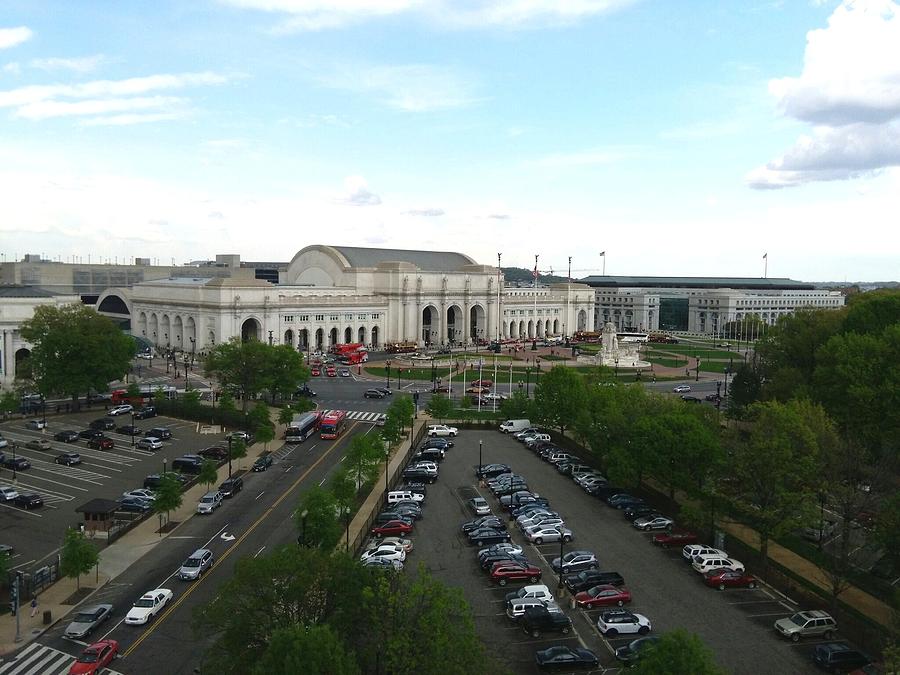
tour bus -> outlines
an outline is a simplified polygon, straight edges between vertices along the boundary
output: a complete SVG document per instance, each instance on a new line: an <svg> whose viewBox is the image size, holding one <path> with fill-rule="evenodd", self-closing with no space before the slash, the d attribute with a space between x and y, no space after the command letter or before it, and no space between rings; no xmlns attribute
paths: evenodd
<svg viewBox="0 0 900 675"><path fill-rule="evenodd" d="M345 365L351 365L368 362L368 352L364 344L360 343L349 343L347 344L336 344L331 347L332 353L336 355L339 361Z"/></svg>
<svg viewBox="0 0 900 675"><path fill-rule="evenodd" d="M572 342L578 342L595 343L600 342L602 333L597 331L576 331L572 338Z"/></svg>
<svg viewBox="0 0 900 675"><path fill-rule="evenodd" d="M400 342L386 345L386 352L394 354L405 353L414 353L417 351L418 347L417 343L413 342Z"/></svg>
<svg viewBox="0 0 900 675"><path fill-rule="evenodd" d="M139 386L139 391L138 395L133 397L128 395L128 391L124 389L117 389L112 391L110 395L110 402L114 405L118 405L127 403L138 406L151 402L154 397L161 393L162 398L171 399L176 398L177 392L176 388L171 385L159 385L143 384Z"/></svg>
<svg viewBox="0 0 900 675"><path fill-rule="evenodd" d="M299 443L303 441L318 428L320 420L320 414L315 412L309 412L296 415L285 431L284 441L291 443Z"/></svg>
<svg viewBox="0 0 900 675"><path fill-rule="evenodd" d="M327 412L322 418L319 425L320 437L325 440L337 439L344 430L347 419L347 411L333 410Z"/></svg>
<svg viewBox="0 0 900 675"><path fill-rule="evenodd" d="M647 343L649 340L649 334L644 332L617 332L617 338L619 343Z"/></svg>

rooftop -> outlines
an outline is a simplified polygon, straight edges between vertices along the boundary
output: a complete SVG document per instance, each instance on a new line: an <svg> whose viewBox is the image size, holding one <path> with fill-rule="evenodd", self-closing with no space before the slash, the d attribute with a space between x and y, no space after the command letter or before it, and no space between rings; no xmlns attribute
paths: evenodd
<svg viewBox="0 0 900 675"><path fill-rule="evenodd" d="M30 286L15 284L0 285L0 297L5 298L26 298L49 297L56 297L58 294L36 286Z"/></svg>
<svg viewBox="0 0 900 675"><path fill-rule="evenodd" d="M463 254L455 252L426 251L416 250L370 248L339 246L331 246L346 258L352 268L370 268L375 267L382 262L409 262L423 270L432 271L456 271L465 266L478 264L473 259Z"/></svg>
<svg viewBox="0 0 900 675"><path fill-rule="evenodd" d="M708 289L721 288L767 290L815 290L815 284L784 278L703 277L623 276L609 276L593 275L577 280L592 287L602 288L607 287L611 288L632 287L676 288L689 288Z"/></svg>

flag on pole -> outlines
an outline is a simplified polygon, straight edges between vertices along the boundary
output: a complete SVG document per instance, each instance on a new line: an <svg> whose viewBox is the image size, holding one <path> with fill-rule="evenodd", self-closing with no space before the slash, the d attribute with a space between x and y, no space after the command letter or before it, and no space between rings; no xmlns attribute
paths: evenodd
<svg viewBox="0 0 900 675"><path fill-rule="evenodd" d="M605 257L605 251L599 253L600 256Z"/></svg>
<svg viewBox="0 0 900 675"><path fill-rule="evenodd" d="M767 253L766 252L763 256L763 259L767 259Z"/></svg>

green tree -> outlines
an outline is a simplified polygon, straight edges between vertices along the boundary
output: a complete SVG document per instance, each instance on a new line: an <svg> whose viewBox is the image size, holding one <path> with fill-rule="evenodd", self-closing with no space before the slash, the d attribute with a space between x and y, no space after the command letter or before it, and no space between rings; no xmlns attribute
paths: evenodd
<svg viewBox="0 0 900 675"><path fill-rule="evenodd" d="M349 527L350 517L356 509L357 488L357 484L355 479L347 468L343 468L334 474L329 484L329 488L340 511L342 520L344 524L347 539L346 544L347 549L349 549Z"/></svg>
<svg viewBox="0 0 900 675"><path fill-rule="evenodd" d="M523 391L515 391L512 396L500 402L500 411L503 416L508 419L537 419L536 408L534 403Z"/></svg>
<svg viewBox="0 0 900 675"><path fill-rule="evenodd" d="M453 409L453 404L447 397L439 395L433 395L429 401L426 410L432 417L437 419L442 423L444 419L448 418L451 414Z"/></svg>
<svg viewBox="0 0 900 675"><path fill-rule="evenodd" d="M290 424L296 414L294 410L291 406L285 406L280 409L278 416L278 422L283 425L287 425Z"/></svg>
<svg viewBox="0 0 900 675"><path fill-rule="evenodd" d="M763 374L761 369L752 363L746 364L742 363L737 368L733 379L730 384L728 397L726 401L728 415L733 418L742 418L750 405L761 400L763 388Z"/></svg>
<svg viewBox="0 0 900 675"><path fill-rule="evenodd" d="M236 437L233 436L229 443L229 477L231 477L231 468L230 463L235 460L244 459L247 455L247 448L246 444L242 438Z"/></svg>
<svg viewBox="0 0 900 675"><path fill-rule="evenodd" d="M293 625L276 629L269 640L268 646L252 671L257 675L295 675L300 672L309 675L355 675L360 672L353 654L347 650L342 641L328 625Z"/></svg>
<svg viewBox="0 0 900 675"><path fill-rule="evenodd" d="M334 495L329 491L317 486L313 486L302 495L299 506L295 512L295 520L300 536L299 541L306 547L327 550L333 549L339 540L342 532L342 525L338 519L338 507Z"/></svg>
<svg viewBox="0 0 900 675"><path fill-rule="evenodd" d="M842 328L845 333L870 334L880 334L889 327L900 323L900 290L894 289L881 289L876 291L860 294L852 297L848 302L845 319Z"/></svg>
<svg viewBox="0 0 900 675"><path fill-rule="evenodd" d="M257 427L255 434L256 441L264 443L264 450L267 451L267 446L276 436L274 426L270 423Z"/></svg>
<svg viewBox="0 0 900 675"><path fill-rule="evenodd" d="M370 484L379 473L380 465L384 461L385 451L383 443L377 435L368 435L358 434L353 437L347 450L345 465L352 474L357 487Z"/></svg>
<svg viewBox="0 0 900 675"><path fill-rule="evenodd" d="M875 538L889 556L895 561L900 561L900 494L895 493L882 504L877 517L875 528Z"/></svg>
<svg viewBox="0 0 900 675"><path fill-rule="evenodd" d="M219 408L224 411L235 411L236 408L233 397L227 390L223 390L219 393L217 401Z"/></svg>
<svg viewBox="0 0 900 675"><path fill-rule="evenodd" d="M76 586L80 589L80 576L87 573L98 563L99 555L97 548L91 542L87 541L82 533L72 528L66 530L64 541L60 553L60 572L63 576L76 579Z"/></svg>
<svg viewBox="0 0 900 675"><path fill-rule="evenodd" d="M262 401L258 401L248 416L249 422L256 441L264 443L264 449L267 449L267 444L275 438L275 431L268 406Z"/></svg>
<svg viewBox="0 0 900 675"><path fill-rule="evenodd" d="M732 471L740 490L742 499L751 509L753 525L760 535L761 568L764 576L767 568L769 541L788 532L809 520L812 505L819 450L819 436L817 431L828 424L823 410L804 401L791 401L785 404L772 401L754 404L748 411L749 433L732 444Z"/></svg>
<svg viewBox="0 0 900 675"><path fill-rule="evenodd" d="M534 396L539 418L548 425L557 428L562 435L571 427L584 408L587 398L584 379L578 372L563 366L555 366L541 378L540 383L535 390Z"/></svg>
<svg viewBox="0 0 900 675"><path fill-rule="evenodd" d="M283 399L289 399L303 382L309 381L310 373L309 369L304 366L302 354L289 345L278 345L270 348L266 373L265 387L270 390L273 396L278 396Z"/></svg>
<svg viewBox="0 0 900 675"><path fill-rule="evenodd" d="M629 672L638 675L704 675L725 675L726 671L716 664L712 652L701 640L698 636L681 628L677 628L662 635L654 646L642 652L642 656Z"/></svg>
<svg viewBox="0 0 900 675"><path fill-rule="evenodd" d="M20 405L20 400L14 391L5 391L0 394L0 412L2 412L5 420L10 413L18 412Z"/></svg>
<svg viewBox="0 0 900 675"><path fill-rule="evenodd" d="M33 378L39 392L46 396L55 393L70 396L75 401L79 395L92 391L107 391L109 381L120 379L127 371L135 351L135 344L131 337L123 333L112 320L81 304L73 304L59 307L47 305L37 307L32 318L21 324L20 335L32 344L32 352L28 360L31 365Z"/></svg>
<svg viewBox="0 0 900 675"><path fill-rule="evenodd" d="M158 515L166 514L166 520L168 523L170 512L177 509L183 504L183 495L180 482L173 474L166 474L161 477L158 487L155 489L156 497L153 502L153 512Z"/></svg>
<svg viewBox="0 0 900 675"><path fill-rule="evenodd" d="M234 388L242 400L242 409L246 412L249 399L253 398L263 390L271 380L270 372L271 354L273 348L257 340L241 341L239 337L235 337L227 342L216 345L209 350L204 365L204 371L207 376L215 377L222 387Z"/></svg>
<svg viewBox="0 0 900 675"><path fill-rule="evenodd" d="M211 484L217 481L218 477L216 463L210 459L206 459L202 462L200 472L197 478L198 482L205 484L208 490Z"/></svg>

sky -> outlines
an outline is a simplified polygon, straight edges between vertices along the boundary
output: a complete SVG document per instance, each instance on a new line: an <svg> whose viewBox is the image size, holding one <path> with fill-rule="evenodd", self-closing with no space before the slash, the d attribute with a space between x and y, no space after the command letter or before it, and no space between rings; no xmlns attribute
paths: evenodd
<svg viewBox="0 0 900 675"><path fill-rule="evenodd" d="M88 0L3 0L0 16L0 261L17 260L28 252L57 260L126 262L140 256L165 265L238 252L244 260L289 261L304 245L325 244L460 251L485 264L533 268L565 275L570 255L573 278L602 272L626 275L711 275L857 281L900 280L900 5L889 0L454 0L208 0L111 3Z"/></svg>

